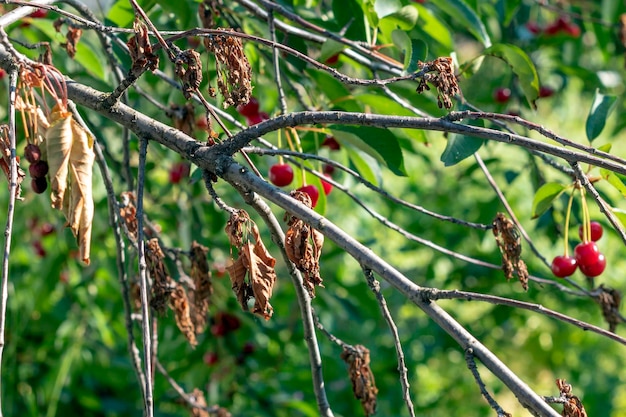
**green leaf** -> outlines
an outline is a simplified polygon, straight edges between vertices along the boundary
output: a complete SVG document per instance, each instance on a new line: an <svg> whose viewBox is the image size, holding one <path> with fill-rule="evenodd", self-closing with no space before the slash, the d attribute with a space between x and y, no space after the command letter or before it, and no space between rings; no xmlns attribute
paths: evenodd
<svg viewBox="0 0 626 417"><path fill-rule="evenodd" d="M394 174L401 176L406 176L402 151L397 138L388 130L376 127L356 126L330 125L335 137L342 141L345 141L362 150L386 165Z"/></svg>
<svg viewBox="0 0 626 417"><path fill-rule="evenodd" d="M597 89L595 95L586 123L586 133L587 137L590 142L597 138L605 126L606 120L608 116L614 108L617 97L610 95L603 95Z"/></svg>
<svg viewBox="0 0 626 417"><path fill-rule="evenodd" d="M501 59L507 63L511 68L514 74L518 77L519 83L525 97L532 108L535 108L535 100L537 99L539 90L539 81L537 71L532 61L524 51L515 45L505 44L496 44L483 51L483 54L493 56Z"/></svg>
<svg viewBox="0 0 626 417"><path fill-rule="evenodd" d="M375 0L374 9L378 17L378 18L382 19L397 12L402 8L402 3L398 0Z"/></svg>
<svg viewBox="0 0 626 417"><path fill-rule="evenodd" d="M109 11L106 19L110 21L116 26L125 28L130 27L135 17L134 9L129 2L123 1L117 1ZM138 4L142 7L144 11L149 12L156 4L156 0L139 0Z"/></svg>
<svg viewBox="0 0 626 417"><path fill-rule="evenodd" d="M384 17L379 23L379 27L383 33L388 33L397 28L407 31L412 29L417 22L418 16L418 9L412 6L406 6L396 12Z"/></svg>
<svg viewBox="0 0 626 417"><path fill-rule="evenodd" d="M602 145L597 148L598 150L604 152L609 153L612 147L612 143L607 143L603 145Z"/></svg>
<svg viewBox="0 0 626 417"><path fill-rule="evenodd" d="M626 227L626 210L617 208L611 208L612 211L620 221L624 227L625 225Z"/></svg>
<svg viewBox="0 0 626 417"><path fill-rule="evenodd" d="M396 29L392 33L392 38L396 47L402 51L404 55L404 64L403 69L409 73L417 71L417 62L420 60L424 60L427 54L427 44L420 40L412 40L405 31Z"/></svg>
<svg viewBox="0 0 626 417"><path fill-rule="evenodd" d="M413 5L418 9L420 21L418 28L420 30L435 42L441 45L442 49L446 51L450 51L454 49L452 36L451 32L441 20L438 16L434 14L431 10L419 4Z"/></svg>
<svg viewBox="0 0 626 417"><path fill-rule="evenodd" d="M538 189L533 199L532 208L532 218L537 218L546 211L550 208L553 202L566 188L566 187L558 183L551 182L543 185Z"/></svg>
<svg viewBox="0 0 626 417"><path fill-rule="evenodd" d="M339 42L332 39L327 39L322 45L320 53L320 59L319 57L320 62L324 62L325 60L338 53L345 49L345 45Z"/></svg>
<svg viewBox="0 0 626 417"><path fill-rule="evenodd" d="M603 168L600 171L601 176L606 179L608 183L618 190L622 195L626 197L626 185L620 176L613 172Z"/></svg>
<svg viewBox="0 0 626 417"><path fill-rule="evenodd" d="M79 42L76 47L75 61L82 65L85 70L101 80L106 81L106 77L104 69L106 63L101 60L105 57L101 54L96 54L97 49L90 46L82 42Z"/></svg>
<svg viewBox="0 0 626 417"><path fill-rule="evenodd" d="M462 0L431 0L431 2L442 11L447 14L455 20L477 39L486 47L491 47L491 41L484 25L474 10L468 6L468 4Z"/></svg>
<svg viewBox="0 0 626 417"><path fill-rule="evenodd" d="M440 158L446 167L454 165L477 152L483 144L484 140L469 136L453 134L451 134L449 138L445 149Z"/></svg>
<svg viewBox="0 0 626 417"><path fill-rule="evenodd" d="M353 147L346 147L348 155L351 162L354 166L356 170L364 179L377 186L379 186L381 177L380 167L376 159L372 157L365 152Z"/></svg>

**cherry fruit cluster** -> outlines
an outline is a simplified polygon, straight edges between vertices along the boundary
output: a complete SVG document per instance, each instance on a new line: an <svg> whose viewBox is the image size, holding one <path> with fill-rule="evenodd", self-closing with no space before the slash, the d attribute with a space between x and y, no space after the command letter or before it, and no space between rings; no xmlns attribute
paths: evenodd
<svg viewBox="0 0 626 417"><path fill-rule="evenodd" d="M48 174L49 168L48 163L44 160L41 159L42 154L39 146L34 144L29 144L25 147L24 154L26 160L30 163L29 168L29 173L31 177L31 188L35 193L42 194L47 188L47 180L46 175Z"/></svg>
<svg viewBox="0 0 626 417"><path fill-rule="evenodd" d="M574 250L574 256L563 255L557 256L552 261L551 268L554 275L561 278L567 277L571 275L579 268L583 274L589 277L596 277L604 272L606 265L606 258L600 251L596 242L603 236L603 228L601 224L597 222L590 222L588 226L589 230L587 234L583 225L579 226L579 232L582 242L577 245Z"/></svg>

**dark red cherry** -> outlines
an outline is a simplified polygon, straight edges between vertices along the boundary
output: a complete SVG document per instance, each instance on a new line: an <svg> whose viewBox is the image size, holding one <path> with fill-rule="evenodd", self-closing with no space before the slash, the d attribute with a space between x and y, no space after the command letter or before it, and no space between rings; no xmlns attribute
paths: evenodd
<svg viewBox="0 0 626 417"><path fill-rule="evenodd" d="M291 166L287 164L275 164L270 167L269 174L269 178L271 183L277 186L282 187L290 184L293 180L294 174L293 170Z"/></svg>
<svg viewBox="0 0 626 417"><path fill-rule="evenodd" d="M301 187L296 190L307 193L311 199L312 205L312 207L315 207L318 201L319 197L319 191L317 187L313 185L305 185Z"/></svg>
<svg viewBox="0 0 626 417"><path fill-rule="evenodd" d="M554 258L551 265L551 269L553 273L556 277L563 278L570 276L576 271L577 267L577 260L573 257L561 255Z"/></svg>
<svg viewBox="0 0 626 417"><path fill-rule="evenodd" d="M596 277L600 275L605 270L606 264L606 259L604 255L600 253L595 263L588 265L580 265L580 269L582 273L588 277Z"/></svg>

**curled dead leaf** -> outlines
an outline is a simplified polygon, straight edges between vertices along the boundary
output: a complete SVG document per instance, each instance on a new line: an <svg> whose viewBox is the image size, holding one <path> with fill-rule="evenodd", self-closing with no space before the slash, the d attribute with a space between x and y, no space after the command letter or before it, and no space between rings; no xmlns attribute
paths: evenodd
<svg viewBox="0 0 626 417"><path fill-rule="evenodd" d="M10 187L11 179L11 147L8 133L9 133L7 125L0 125L0 167L5 175ZM17 187L15 193L16 199L21 199L21 183L25 177L25 172L19 167L19 163L16 159L17 169L17 179L16 177Z"/></svg>
<svg viewBox="0 0 626 417"><path fill-rule="evenodd" d="M72 137L73 133L72 128L73 117L70 113L62 109L58 105L53 108L49 118L50 125L45 134L46 150L48 160L51 190L51 197L52 207L58 209L62 209L67 183L69 161L72 144Z"/></svg>
<svg viewBox="0 0 626 417"><path fill-rule="evenodd" d="M157 69L159 61L158 56L153 53L153 49L150 42L148 30L145 24L136 18L133 24L133 27L135 34L127 43L132 61L131 74L138 76L146 69L153 71Z"/></svg>
<svg viewBox="0 0 626 417"><path fill-rule="evenodd" d="M175 283L170 277L163 261L165 256L161 249L157 238L152 238L146 244L146 265L152 281L150 305L154 310L161 314L165 313L171 295L175 288Z"/></svg>
<svg viewBox="0 0 626 417"><path fill-rule="evenodd" d="M361 345L351 346L346 345L340 357L348 364L348 371L355 397L360 401L366 415L369 416L376 412L377 395L378 390L375 384L374 376L370 367L370 353L368 349Z"/></svg>
<svg viewBox="0 0 626 417"><path fill-rule="evenodd" d="M133 192L121 192L120 212L120 216L122 220L123 220L129 235L136 241L138 229L138 224L136 216L136 201L135 196Z"/></svg>
<svg viewBox="0 0 626 417"><path fill-rule="evenodd" d="M178 327L183 334L187 339L192 347L196 347L197 343L195 329L190 316L190 307L186 291L180 283L175 283L175 287L170 296L170 305L175 314L175 320Z"/></svg>
<svg viewBox="0 0 626 417"><path fill-rule="evenodd" d="M315 297L315 286L323 287L323 281L320 275L320 270L319 261L324 242L324 238L323 234L295 216L288 215L287 218L288 229L285 235L285 248L288 257L303 274L304 285L311 297ZM299 191L293 191L291 195L305 204L311 204L310 199L307 194Z"/></svg>
<svg viewBox="0 0 626 417"><path fill-rule="evenodd" d="M176 58L175 63L175 70L176 74L181 80L183 85L182 86L184 96L188 99L190 99L192 95L199 87L202 81L202 65L200 55L199 53L192 49L183 50Z"/></svg>
<svg viewBox="0 0 626 417"><path fill-rule="evenodd" d="M573 389L571 385L567 383L565 379L557 379L556 384L560 392L561 398L565 398L567 400L563 403L564 407L562 414L563 417L587 417L587 414L582 403L578 397L572 394Z"/></svg>
<svg viewBox="0 0 626 417"><path fill-rule="evenodd" d="M190 252L191 268L190 274L194 285L194 290L189 292L189 297L191 301L191 319L195 326L196 335L202 333L206 327L207 317L210 301L210 297L213 292L213 288L211 280L211 274L207 259L208 248L201 245L194 241L192 244Z"/></svg>
<svg viewBox="0 0 626 417"><path fill-rule="evenodd" d="M492 224L492 231L495 237L498 246L502 254L502 269L508 281L516 275L524 290L528 290L528 279L529 275L526 264L521 258L522 249L521 242L521 238L518 230L514 223L510 220L502 213L498 213Z"/></svg>

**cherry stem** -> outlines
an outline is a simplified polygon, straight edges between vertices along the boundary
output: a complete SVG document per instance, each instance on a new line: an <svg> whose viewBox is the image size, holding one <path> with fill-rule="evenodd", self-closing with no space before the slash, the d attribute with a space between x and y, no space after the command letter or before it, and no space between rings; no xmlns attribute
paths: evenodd
<svg viewBox="0 0 626 417"><path fill-rule="evenodd" d="M570 195L567 208L565 221L564 238L564 256L568 258L568 251L569 247L568 242L568 238L569 226L571 210L573 202L574 193L575 189Z"/></svg>
<svg viewBox="0 0 626 417"><path fill-rule="evenodd" d="M277 132L277 147L280 149L282 149L282 129L279 129ZM280 164L284 164L283 156L280 153L278 156L278 163Z"/></svg>
<svg viewBox="0 0 626 417"><path fill-rule="evenodd" d="M591 241L590 230L590 218L588 206L586 201L585 192L584 188L580 187L581 193L582 204L583 218L583 242L585 243Z"/></svg>

